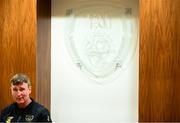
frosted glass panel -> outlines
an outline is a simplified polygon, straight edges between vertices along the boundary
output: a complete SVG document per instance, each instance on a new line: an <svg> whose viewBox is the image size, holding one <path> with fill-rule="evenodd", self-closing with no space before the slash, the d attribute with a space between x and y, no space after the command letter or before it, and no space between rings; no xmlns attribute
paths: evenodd
<svg viewBox="0 0 180 123"><path fill-rule="evenodd" d="M139 70L138 72L139 64L138 58L139 53L138 38L138 0L52 0L52 5L51 36L51 83L51 114L53 121L60 123L105 123L138 122L138 80Z"/></svg>
<svg viewBox="0 0 180 123"><path fill-rule="evenodd" d="M91 79L101 84L108 82L106 81L111 81L125 69L128 65L135 52L135 49L137 45L138 37L138 22L136 17L137 13L131 6L120 4L116 5L116 3L106 3L102 2L102 3L86 2L86 4L83 4L79 7L70 8L66 9L66 17L65 29L66 27L65 34L65 40L67 48L75 65L79 68L80 71L87 75Z"/></svg>

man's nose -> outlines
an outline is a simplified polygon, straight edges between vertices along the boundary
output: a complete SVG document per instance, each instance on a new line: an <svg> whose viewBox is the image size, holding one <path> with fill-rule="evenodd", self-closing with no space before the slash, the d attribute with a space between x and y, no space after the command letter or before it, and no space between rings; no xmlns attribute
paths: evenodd
<svg viewBox="0 0 180 123"><path fill-rule="evenodd" d="M21 91L18 90L17 93L18 97L19 96L21 95Z"/></svg>

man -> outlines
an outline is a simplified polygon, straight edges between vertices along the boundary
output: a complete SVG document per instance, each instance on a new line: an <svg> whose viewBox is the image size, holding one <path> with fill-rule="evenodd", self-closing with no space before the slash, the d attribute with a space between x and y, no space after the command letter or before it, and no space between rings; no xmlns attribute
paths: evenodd
<svg viewBox="0 0 180 123"><path fill-rule="evenodd" d="M30 99L31 89L31 84L30 80L27 75L23 74L17 74L13 76L10 82L11 82L11 90L12 96L15 102L1 111L0 118L0 122L39 122L52 122L51 120L49 111L43 106L36 102L31 98Z"/></svg>

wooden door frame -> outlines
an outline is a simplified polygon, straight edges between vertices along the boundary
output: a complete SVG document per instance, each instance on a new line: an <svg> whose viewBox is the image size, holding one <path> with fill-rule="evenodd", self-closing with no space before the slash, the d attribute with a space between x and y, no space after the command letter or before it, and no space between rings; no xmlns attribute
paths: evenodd
<svg viewBox="0 0 180 123"><path fill-rule="evenodd" d="M51 0L37 0L37 36L36 63L37 67L36 65L36 100L45 106L50 110L51 100Z"/></svg>

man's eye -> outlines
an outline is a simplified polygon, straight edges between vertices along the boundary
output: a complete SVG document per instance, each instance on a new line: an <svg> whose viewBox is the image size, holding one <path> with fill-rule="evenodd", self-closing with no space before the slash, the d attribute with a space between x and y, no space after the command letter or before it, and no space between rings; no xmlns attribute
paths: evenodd
<svg viewBox="0 0 180 123"><path fill-rule="evenodd" d="M22 91L26 90L23 88L18 89L21 91Z"/></svg>
<svg viewBox="0 0 180 123"><path fill-rule="evenodd" d="M14 87L13 91L17 91L16 87L15 89Z"/></svg>

